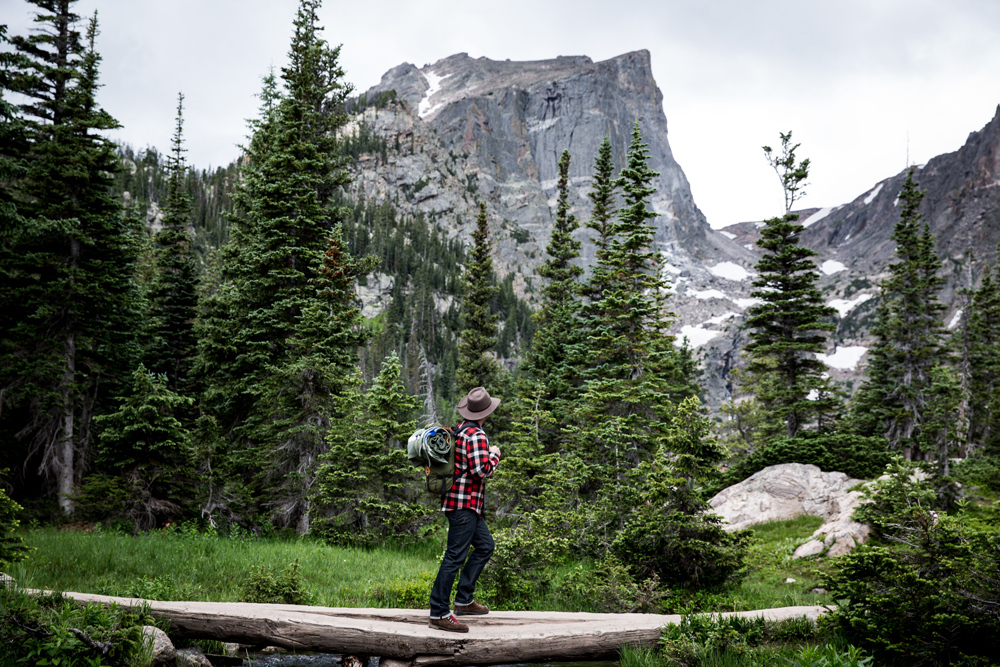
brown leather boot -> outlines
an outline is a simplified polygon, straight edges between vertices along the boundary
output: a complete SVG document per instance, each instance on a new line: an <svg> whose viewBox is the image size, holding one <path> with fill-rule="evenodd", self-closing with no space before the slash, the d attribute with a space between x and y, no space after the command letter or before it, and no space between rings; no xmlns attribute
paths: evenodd
<svg viewBox="0 0 1000 667"><path fill-rule="evenodd" d="M453 614L447 617L439 619L430 619L429 626L452 632L466 633L469 631L469 627L465 624L458 621Z"/></svg>
<svg viewBox="0 0 1000 667"><path fill-rule="evenodd" d="M473 600L469 605L455 605L454 612L457 615L486 615L490 611L488 607Z"/></svg>

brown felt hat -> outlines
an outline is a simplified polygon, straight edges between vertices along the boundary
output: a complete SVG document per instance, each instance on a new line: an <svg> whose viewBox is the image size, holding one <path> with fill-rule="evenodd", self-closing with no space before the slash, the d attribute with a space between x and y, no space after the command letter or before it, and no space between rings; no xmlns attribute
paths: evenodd
<svg viewBox="0 0 1000 667"><path fill-rule="evenodd" d="M484 418L493 412L501 402L501 398L491 398L486 389L482 387L476 387L469 392L466 396L462 398L457 407L459 414L466 419L475 421Z"/></svg>

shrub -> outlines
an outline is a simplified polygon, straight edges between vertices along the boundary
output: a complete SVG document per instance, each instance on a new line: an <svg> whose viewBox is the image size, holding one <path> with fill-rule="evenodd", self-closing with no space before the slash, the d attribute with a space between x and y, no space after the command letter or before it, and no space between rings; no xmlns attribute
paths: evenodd
<svg viewBox="0 0 1000 667"><path fill-rule="evenodd" d="M242 592L241 601L253 603L304 605L311 604L312 598L304 589L298 567L298 558L282 572L278 572L273 568L262 566L256 568L247 581Z"/></svg>
<svg viewBox="0 0 1000 667"><path fill-rule="evenodd" d="M376 588L371 594L373 598L389 607L415 609L423 609L427 608L431 590L436 574L426 571L413 578L392 581L384 588Z"/></svg>
<svg viewBox="0 0 1000 667"><path fill-rule="evenodd" d="M861 649L849 645L844 651L831 644L803 646L798 654L792 658L786 658L784 664L788 667L864 667L870 664L873 659L872 657L865 657Z"/></svg>
<svg viewBox="0 0 1000 667"><path fill-rule="evenodd" d="M496 547L492 557L481 575L478 585L483 599L494 605L508 609L527 609L532 601L544 595L551 587L553 568L563 561L569 549L569 541L548 529L550 517L544 510L524 516L520 525L499 531L494 536Z"/></svg>
<svg viewBox="0 0 1000 667"><path fill-rule="evenodd" d="M725 532L722 527L722 521L695 492L689 480L683 479L667 460L667 453L662 449L650 460L637 466L624 503L633 510L626 516L624 528L616 534L610 550L640 578L657 577L666 584L690 587L710 587L739 580L745 573L744 564L752 537L752 531Z"/></svg>
<svg viewBox="0 0 1000 667"><path fill-rule="evenodd" d="M768 621L761 617L716 616L704 614L685 614L679 623L665 626L662 631L660 642L667 664L688 667L722 666L769 667L781 664L782 656L794 659L797 654L795 646L804 642L833 639L828 628L816 624L804 617L792 618L781 621ZM838 665L842 663L814 663L818 665Z"/></svg>
<svg viewBox="0 0 1000 667"><path fill-rule="evenodd" d="M153 625L154 621L143 608L110 606L90 604L81 606L57 593L48 595L35 595L13 588L0 591L0 663L7 664L11 662L30 665L58 665L62 667L95 667L139 664L148 659L142 636L141 626Z"/></svg>
<svg viewBox="0 0 1000 667"><path fill-rule="evenodd" d="M578 565L558 586L557 593L561 598L569 600L585 600L589 606L600 612L613 613L656 613L662 611L662 601L671 594L659 586L659 579L655 576L638 583L629 571L615 556L609 556L589 570Z"/></svg>
<svg viewBox="0 0 1000 667"><path fill-rule="evenodd" d="M1000 491L1000 456L986 456L978 458L962 460L953 467L954 476L962 482L969 484L980 484L995 492Z"/></svg>
<svg viewBox="0 0 1000 667"><path fill-rule="evenodd" d="M836 599L844 600L830 616L848 636L873 652L880 662L911 666L1000 660L1000 537L965 523L963 510L955 516L938 514L918 504L905 505L900 509L875 518L888 545L865 546L837 560L836 568L824 582Z"/></svg>
<svg viewBox="0 0 1000 667"><path fill-rule="evenodd" d="M812 464L827 472L842 472L854 478L869 479L879 476L892 458L885 438L859 436L854 434L830 433L820 434L805 432L794 438L781 438L773 441L734 463L716 484L706 492L710 496L727 487L743 480L769 466L787 463Z"/></svg>
<svg viewBox="0 0 1000 667"><path fill-rule="evenodd" d="M20 525L16 515L23 509L16 502L8 497L4 489L0 488L0 566L23 560L26 556L29 550L24 544L22 538L15 533Z"/></svg>

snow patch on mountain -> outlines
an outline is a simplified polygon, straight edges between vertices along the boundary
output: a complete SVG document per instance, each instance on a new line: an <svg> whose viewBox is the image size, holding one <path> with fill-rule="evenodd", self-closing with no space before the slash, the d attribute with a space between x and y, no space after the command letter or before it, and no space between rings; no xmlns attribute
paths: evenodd
<svg viewBox="0 0 1000 667"><path fill-rule="evenodd" d="M803 227L808 227L826 217L838 207L828 207L819 210L801 223Z"/></svg>
<svg viewBox="0 0 1000 667"><path fill-rule="evenodd" d="M885 183L880 183L864 200L864 205L869 205L878 195L881 191Z"/></svg>
<svg viewBox="0 0 1000 667"><path fill-rule="evenodd" d="M818 359L831 368L843 370L855 370L858 364L869 348L861 346L837 347L833 354L829 355L819 354L816 355Z"/></svg>
<svg viewBox="0 0 1000 667"><path fill-rule="evenodd" d="M729 280L739 282L745 280L753 275L745 268L733 262L725 261L717 264L709 268L710 274Z"/></svg>
<svg viewBox="0 0 1000 667"><path fill-rule="evenodd" d="M662 265L662 270L670 273L676 275L682 274L682 269L678 268L679 267L674 266L668 262L664 262L663 267Z"/></svg>
<svg viewBox="0 0 1000 667"><path fill-rule="evenodd" d="M690 347L695 348L704 345L723 333L720 331L704 329L699 326L684 325L681 329L680 333L675 340L675 345L679 347L683 344L683 339L687 337Z"/></svg>
<svg viewBox="0 0 1000 667"><path fill-rule="evenodd" d="M450 75L440 76L436 75L433 71L429 70L425 72L421 72L429 86L418 106L418 116L423 119L438 109L443 105L439 104L431 105L430 98L440 90L442 81Z"/></svg>
<svg viewBox="0 0 1000 667"><path fill-rule="evenodd" d="M730 240L736 239L736 235L732 233L723 231L718 232Z"/></svg>
<svg viewBox="0 0 1000 667"><path fill-rule="evenodd" d="M697 299L701 300L714 299L730 299L731 297L716 289L700 290L702 291L688 289L688 295L693 296Z"/></svg>
<svg viewBox="0 0 1000 667"><path fill-rule="evenodd" d="M739 307L744 310L760 303L762 303L762 300L758 298L733 298L732 301Z"/></svg>
<svg viewBox="0 0 1000 667"><path fill-rule="evenodd" d="M830 301L827 305L837 310L841 318L845 317L849 312L859 305L873 298L873 294L859 294L855 299L851 300L838 299Z"/></svg>
<svg viewBox="0 0 1000 667"><path fill-rule="evenodd" d="M846 266L840 262L833 260L825 260L819 269L826 275L832 275L838 272L847 270Z"/></svg>
<svg viewBox="0 0 1000 667"><path fill-rule="evenodd" d="M963 314L963 309L957 310L947 326L948 330L954 329L959 323Z"/></svg>

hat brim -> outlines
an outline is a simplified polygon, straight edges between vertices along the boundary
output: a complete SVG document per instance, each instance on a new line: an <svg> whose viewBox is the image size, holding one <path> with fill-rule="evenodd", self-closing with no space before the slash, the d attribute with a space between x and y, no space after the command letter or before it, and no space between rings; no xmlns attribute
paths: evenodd
<svg viewBox="0 0 1000 667"><path fill-rule="evenodd" d="M467 404L467 396L458 405L457 410L463 418L474 421L484 418L494 412L502 400L495 397L491 397L491 402L488 408L479 412L473 412L468 409Z"/></svg>

